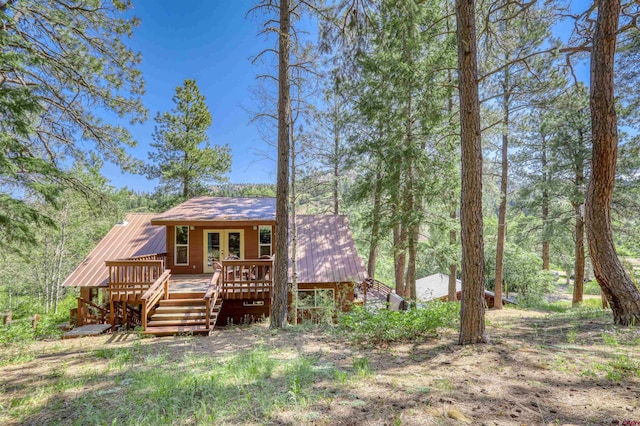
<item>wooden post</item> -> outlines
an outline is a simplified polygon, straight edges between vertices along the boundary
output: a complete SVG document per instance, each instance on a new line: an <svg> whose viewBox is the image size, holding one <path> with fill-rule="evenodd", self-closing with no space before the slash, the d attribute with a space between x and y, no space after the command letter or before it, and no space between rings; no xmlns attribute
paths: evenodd
<svg viewBox="0 0 640 426"><path fill-rule="evenodd" d="M163 299L165 300L169 299L169 278L167 278L164 283L164 292Z"/></svg>
<svg viewBox="0 0 640 426"><path fill-rule="evenodd" d="M113 299L111 299L110 302L110 322L113 329L115 326L115 304Z"/></svg>
<svg viewBox="0 0 640 426"><path fill-rule="evenodd" d="M83 313L84 307L84 303L82 302L82 298L77 298L78 308L77 306L76 318L77 326L80 326L84 325L84 311Z"/></svg>
<svg viewBox="0 0 640 426"><path fill-rule="evenodd" d="M141 317L143 329L145 329L146 331L147 325L147 315L148 317L147 308L147 302L148 301L144 300L141 302L142 308L142 319Z"/></svg>
<svg viewBox="0 0 640 426"><path fill-rule="evenodd" d="M127 323L127 304L126 300L124 300L120 303L122 303L122 314L123 316L122 325L126 327Z"/></svg>

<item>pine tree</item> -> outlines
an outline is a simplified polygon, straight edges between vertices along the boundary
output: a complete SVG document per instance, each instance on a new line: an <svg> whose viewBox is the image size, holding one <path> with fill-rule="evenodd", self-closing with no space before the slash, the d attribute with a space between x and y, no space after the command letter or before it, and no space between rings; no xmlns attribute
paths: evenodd
<svg viewBox="0 0 640 426"><path fill-rule="evenodd" d="M12 241L36 243L29 228L32 224L54 225L47 211L40 211L25 201L27 197L34 196L52 206L61 206L57 202L65 188L74 188L88 195L92 190L70 174L64 167L73 162L83 165L95 163L93 156L99 156L126 168L132 164L123 146L134 144L127 130L102 120L94 111L97 104L104 111L131 118L132 123L144 119L146 114L139 97L145 89L138 67L141 58L125 46L122 39L130 36L137 21L124 15L131 6L130 1L105 1L99 3L87 0L9 0L0 2L0 18L2 22L0 65L0 183L4 189L0 199L0 246Z"/></svg>
<svg viewBox="0 0 640 426"><path fill-rule="evenodd" d="M183 86L177 87L172 99L175 105L171 112L158 113L155 119L157 124L153 136L154 142L150 145L157 150L148 154L152 164L143 168L149 179L159 178L160 184L158 192L178 195L183 200L209 192L209 185L227 180L223 175L230 170L231 162L230 150L228 146L210 146L207 131L212 123L212 117L206 105L204 96L200 93L195 80L186 79Z"/></svg>

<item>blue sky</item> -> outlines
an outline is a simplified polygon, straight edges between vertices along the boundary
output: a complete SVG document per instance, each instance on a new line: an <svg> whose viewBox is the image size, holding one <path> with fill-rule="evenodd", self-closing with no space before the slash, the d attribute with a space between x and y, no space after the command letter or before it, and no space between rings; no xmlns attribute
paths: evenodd
<svg viewBox="0 0 640 426"><path fill-rule="evenodd" d="M146 84L146 94L142 100L149 111L149 119L143 125L127 126L139 145L128 151L136 158L146 161L154 127L156 113L170 110L173 106L171 100L176 88L188 78L195 78L206 100L214 121L208 132L212 144L228 144L232 150L232 169L228 179L235 183L254 183L275 182L275 163L260 153L271 149L260 138L255 125L249 123L256 101L250 91L257 86L256 75L263 70L259 67L251 64L251 58L265 48L274 46L274 41L258 34L264 17L259 13L246 16L254 1L191 0L184 2L165 0L141 0L134 3L133 14L142 20L127 43L132 49L142 54L141 68ZM147 191L151 191L158 182L147 180L144 176L124 174L114 165L105 164L103 172L114 186Z"/></svg>

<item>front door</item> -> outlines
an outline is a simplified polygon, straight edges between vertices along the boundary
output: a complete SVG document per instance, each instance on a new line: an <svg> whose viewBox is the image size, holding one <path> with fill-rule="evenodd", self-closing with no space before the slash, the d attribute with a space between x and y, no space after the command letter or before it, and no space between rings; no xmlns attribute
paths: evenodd
<svg viewBox="0 0 640 426"><path fill-rule="evenodd" d="M204 230L204 237L205 256L204 273L210 273L214 272L214 262L223 260L230 256L236 257L240 259L244 258L244 230Z"/></svg>

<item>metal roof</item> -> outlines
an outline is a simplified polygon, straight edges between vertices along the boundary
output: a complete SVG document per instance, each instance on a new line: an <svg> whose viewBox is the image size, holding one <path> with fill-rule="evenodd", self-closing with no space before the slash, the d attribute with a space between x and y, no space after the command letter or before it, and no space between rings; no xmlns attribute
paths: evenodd
<svg viewBox="0 0 640 426"><path fill-rule="evenodd" d="M298 283L363 282L367 277L367 273L362 259L358 256L352 234L346 217L341 215L298 215L296 220L298 235L297 241L298 275ZM291 264L288 275L291 276Z"/></svg>
<svg viewBox="0 0 640 426"><path fill-rule="evenodd" d="M63 281L63 286L77 286L100 287L107 285L108 269L105 265L105 261L141 255L165 252L166 240L166 227L151 226L150 219L156 214L140 213L127 213L125 217L125 223L115 225L73 272Z"/></svg>
<svg viewBox="0 0 640 426"><path fill-rule="evenodd" d="M298 283L362 282L367 276L364 262L358 257L352 234L345 216L309 215L299 215L297 219L298 233ZM64 281L63 286L106 286L108 271L104 261L146 254L166 252L166 226L151 226L151 218L158 218L153 214L131 213L126 215L126 224L114 226L85 259Z"/></svg>
<svg viewBox="0 0 640 426"><path fill-rule="evenodd" d="M193 198L182 203L159 215L154 216L151 222L155 225L166 224L166 222L215 221L275 221L276 207L276 198L237 197L214 197L202 196Z"/></svg>
<svg viewBox="0 0 640 426"><path fill-rule="evenodd" d="M449 275L440 273L436 273L426 277L422 278L416 280L416 295L419 300L428 301L442 298L448 296ZM456 278L456 291L461 291L461 281Z"/></svg>

